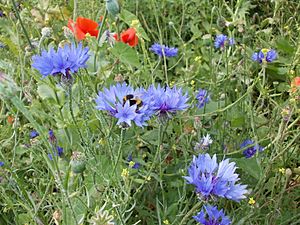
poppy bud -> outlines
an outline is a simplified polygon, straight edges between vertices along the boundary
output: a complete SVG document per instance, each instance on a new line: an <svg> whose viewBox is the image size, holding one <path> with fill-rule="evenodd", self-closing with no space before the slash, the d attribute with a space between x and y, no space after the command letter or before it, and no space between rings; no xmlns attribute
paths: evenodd
<svg viewBox="0 0 300 225"><path fill-rule="evenodd" d="M120 10L119 3L118 5L118 0L106 0L106 8L109 14L113 16L114 17L118 16L116 15L119 14Z"/></svg>
<svg viewBox="0 0 300 225"><path fill-rule="evenodd" d="M86 158L84 154L85 153L75 151L72 155L70 164L71 166L72 171L77 174L79 173L83 173L83 172L86 168Z"/></svg>

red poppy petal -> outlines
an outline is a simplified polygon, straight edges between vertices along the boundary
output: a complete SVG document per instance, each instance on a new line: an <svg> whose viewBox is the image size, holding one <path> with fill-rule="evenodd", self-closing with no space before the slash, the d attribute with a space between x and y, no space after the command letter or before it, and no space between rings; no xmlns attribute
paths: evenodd
<svg viewBox="0 0 300 225"><path fill-rule="evenodd" d="M138 38L136 35L135 37L128 42L128 43L131 47L135 47L138 43Z"/></svg>
<svg viewBox="0 0 300 225"><path fill-rule="evenodd" d="M122 42L127 43L129 42L129 35L128 34L124 34L124 32L121 36Z"/></svg>
<svg viewBox="0 0 300 225"><path fill-rule="evenodd" d="M93 31L97 29L98 25L98 23L94 21L87 18L82 17L78 17L76 21L76 23L81 30L85 33L89 33L89 31Z"/></svg>
<svg viewBox="0 0 300 225"><path fill-rule="evenodd" d="M98 30L92 30L88 32L91 36L97 37L99 32Z"/></svg>
<svg viewBox="0 0 300 225"><path fill-rule="evenodd" d="M81 40L85 39L85 34L87 33L85 33L79 28L77 24L76 23L75 30L75 36L77 40L81 41Z"/></svg>

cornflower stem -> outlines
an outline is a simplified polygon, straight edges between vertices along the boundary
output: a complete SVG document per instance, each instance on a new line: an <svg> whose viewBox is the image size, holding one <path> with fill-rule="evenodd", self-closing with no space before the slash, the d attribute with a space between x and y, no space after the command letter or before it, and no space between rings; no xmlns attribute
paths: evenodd
<svg viewBox="0 0 300 225"><path fill-rule="evenodd" d="M119 145L117 158L115 162L115 164L113 170L113 175L116 171L117 166L122 154L122 150L124 135L124 129L121 128L120 141Z"/></svg>
<svg viewBox="0 0 300 225"><path fill-rule="evenodd" d="M55 95L55 99L57 103L59 106L59 115L62 122L64 123L64 118L62 112L62 106L61 106L59 98L56 90L55 89L55 84L53 80L54 79L50 79L50 81L53 87L52 89ZM68 139L68 142L71 143L71 140L70 135L68 130L64 125L64 131Z"/></svg>
<svg viewBox="0 0 300 225"><path fill-rule="evenodd" d="M35 49L34 48L31 42L27 32L25 28L21 18L15 2L15 0L12 0L13 7L16 13L16 15L19 21L25 36L29 44L31 49Z"/></svg>
<svg viewBox="0 0 300 225"><path fill-rule="evenodd" d="M162 126L164 125L160 124L159 126L158 139L158 143L157 148L153 161L147 174L143 182L137 189L133 196L133 199L137 193L139 193L147 181L154 168L157 158L160 153L158 152L160 152L160 148L162 141L163 138L162 137L163 132L162 131Z"/></svg>
<svg viewBox="0 0 300 225"><path fill-rule="evenodd" d="M265 78L265 72L266 68L265 65L263 65L261 70L258 75L259 79L260 79L261 76L262 78L262 83L260 83L260 90L259 90L260 92L255 104L253 107L255 110L256 108L257 107L259 103L261 98L262 98L264 94ZM263 101L260 107L258 107L257 111L259 111L259 108L262 107L263 107L263 102L265 101Z"/></svg>
<svg viewBox="0 0 300 225"><path fill-rule="evenodd" d="M165 53L163 48L163 52L162 50L163 54L163 62L164 70L165 74L166 84L169 85L168 76L167 63Z"/></svg>
<svg viewBox="0 0 300 225"><path fill-rule="evenodd" d="M187 220L191 217L191 215L195 213L202 204L202 201L197 202L194 206L193 206L191 210L187 212L179 224L180 225L185 225Z"/></svg>
<svg viewBox="0 0 300 225"><path fill-rule="evenodd" d="M159 183L161 188L162 196L162 203L165 208L167 208L167 205L165 203L165 193L163 185L163 176L162 165L161 150L158 151L159 155L159 176L160 178ZM160 136L159 138L161 138ZM159 142L161 142L160 140Z"/></svg>
<svg viewBox="0 0 300 225"><path fill-rule="evenodd" d="M72 97L73 99L72 94L72 85L70 85L69 88L69 108L72 119L75 125L81 140L82 143L85 147L86 145L86 144L84 140L81 132L79 128L78 124L74 115L73 109L72 104L73 106ZM83 149L85 149L85 153L87 153L86 150L86 148Z"/></svg>
<svg viewBox="0 0 300 225"><path fill-rule="evenodd" d="M154 74L160 64L161 60L161 58L160 56L157 63L151 72L152 80L153 85L155 81L154 77Z"/></svg>
<svg viewBox="0 0 300 225"><path fill-rule="evenodd" d="M105 10L105 11L102 22L100 28L99 32L98 33L97 41L97 45L94 57L94 70L96 73L96 65L97 57L99 49L99 44L101 36L102 31L104 26L105 21L107 17L107 10Z"/></svg>

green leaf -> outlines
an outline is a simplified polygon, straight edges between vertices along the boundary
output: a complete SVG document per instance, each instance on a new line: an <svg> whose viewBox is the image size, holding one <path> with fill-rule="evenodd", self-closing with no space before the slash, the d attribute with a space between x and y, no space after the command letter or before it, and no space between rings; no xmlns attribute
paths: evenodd
<svg viewBox="0 0 300 225"><path fill-rule="evenodd" d="M126 10L127 9L122 9L122 11L120 15L120 18L127 24L129 25L127 26L131 26L132 21L135 20L139 21L137 17L132 13ZM139 23L139 26L135 29L137 29L137 33L141 35L141 37L145 40L150 41L150 40L145 31Z"/></svg>
<svg viewBox="0 0 300 225"><path fill-rule="evenodd" d="M231 126L234 127L240 127L244 126L245 122L245 117L242 115L234 117L231 121Z"/></svg>
<svg viewBox="0 0 300 225"><path fill-rule="evenodd" d="M37 92L39 95L43 100L46 99L50 98L53 99L55 98L55 94L52 88L45 84L42 84L38 86Z"/></svg>
<svg viewBox="0 0 300 225"><path fill-rule="evenodd" d="M281 51L290 55L293 55L295 48L296 47L291 46L291 44L284 38L279 39L276 43L277 45L277 49Z"/></svg>
<svg viewBox="0 0 300 225"><path fill-rule="evenodd" d="M262 170L259 163L258 162L256 157L255 157L248 159L244 158L238 159L233 159L237 164L237 166L250 175L256 179L259 180L262 174Z"/></svg>
<svg viewBox="0 0 300 225"><path fill-rule="evenodd" d="M132 66L138 67L140 66L140 62L136 51L128 45L121 42L117 42L111 50L112 54L116 56L120 61L126 64L128 64Z"/></svg>

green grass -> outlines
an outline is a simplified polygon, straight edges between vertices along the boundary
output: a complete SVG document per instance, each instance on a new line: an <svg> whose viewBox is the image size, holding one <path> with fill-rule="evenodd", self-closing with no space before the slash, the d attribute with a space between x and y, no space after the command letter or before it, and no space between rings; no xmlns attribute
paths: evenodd
<svg viewBox="0 0 300 225"><path fill-rule="evenodd" d="M96 38L89 37L82 42L90 47L91 56L87 68L79 71L70 91L58 85L57 77L42 78L38 71L31 67L32 57L42 49L72 41L64 36L63 26L67 26L68 19L83 16L98 21L101 15L105 15L105 3L101 1L44 1L32 0L13 5L13 1L0 1L0 9L7 15L0 18L0 42L6 46L0 49L0 158L5 164L0 170L0 224L65 224L92 224L91 220L101 208L114 218L115 224L160 224L196 224L192 216L201 210L202 203L194 192L194 187L183 180L193 156L199 154L194 148L195 144L203 135L210 134L214 141L207 152L211 155L217 154L219 160L229 158L237 163L242 183L248 185L248 198L238 203L219 198L214 204L223 209L231 219L233 224L266 224L295 225L300 223L300 176L299 165L300 128L299 91L293 94L289 93L291 80L299 75L300 45L299 33L300 22L298 1L288 1L238 0L234 1L208 0L175 1L135 0L121 2L121 13L118 22L109 15L102 28L120 32L128 28L134 20L138 20L139 45L133 48L120 44L110 47L107 43L99 47ZM179 113L166 123L161 125L154 117L144 129L136 126L123 130L116 126L116 120L105 113L95 109L94 99L99 91L114 84L117 76L135 87L157 83L180 86L189 93L191 103L195 103L195 93L200 88L208 89L212 101L201 110L194 107ZM178 47L179 53L177 57L160 60L147 49L155 42ZM263 66L251 60L252 54L263 48L272 48L278 52L278 60ZM264 151L249 159L244 158L240 145L248 137L265 147ZM58 142L64 149L64 156L51 161L47 154L53 152L47 136L49 128L54 130ZM214 48L214 38L220 32L236 39L236 45L223 51ZM86 167L82 174L73 173L70 163L73 152L84 152ZM127 158L130 153L141 165L139 171L128 167ZM40 39L42 27L52 27L51 37ZM40 137L30 140L29 132L34 129L40 133ZM250 197L255 200L255 204L248 203ZM13 123L8 120L9 116L14 118ZM4 81L1 73L10 81ZM94 52L97 56L94 64Z"/></svg>

